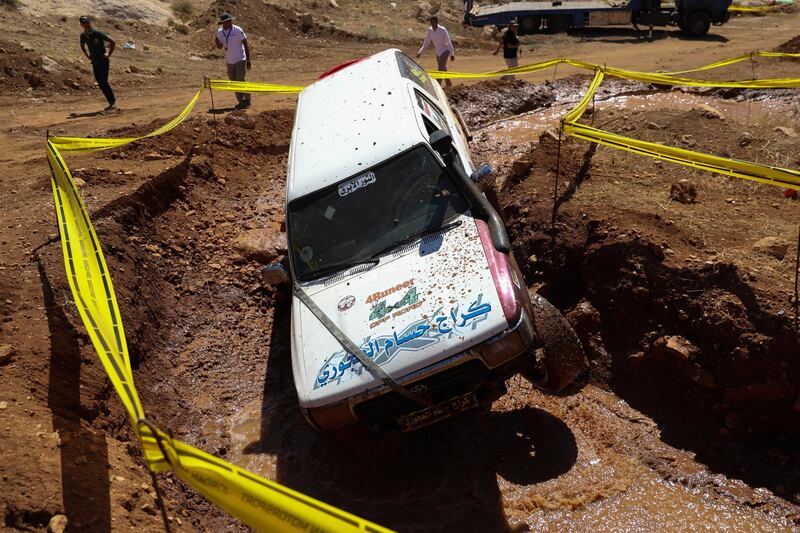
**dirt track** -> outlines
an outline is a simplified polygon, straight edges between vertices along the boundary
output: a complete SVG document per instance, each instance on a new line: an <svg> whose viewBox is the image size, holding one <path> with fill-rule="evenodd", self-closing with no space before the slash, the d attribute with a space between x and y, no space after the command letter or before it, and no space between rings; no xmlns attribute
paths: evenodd
<svg viewBox="0 0 800 533"><path fill-rule="evenodd" d="M800 477L796 441L800 341L790 327L792 264L752 250L752 243L765 236L796 237L798 205L773 188L705 174L571 141L564 146L558 225L549 227L556 150L551 137L537 138L560 114L559 103L578 98L585 80L570 79L544 88L525 88L497 103L492 82L457 90L457 99L475 129L474 159L491 161L497 170L495 193L528 281L567 312L588 349L593 368L586 388L565 397L544 396L518 376L488 415L463 416L407 438L381 441L374 459L355 458L338 442L309 430L298 411L289 365L287 295L260 286L255 269L231 249L232 240L246 228L280 228L284 174L292 116L289 98L257 99L256 129L244 130L198 115L167 136L106 153L69 158L100 235L117 289L143 404L152 418L192 444L282 483L390 527L405 531L500 530L679 529L766 530L800 528ZM125 419L70 304L58 242L40 247L37 260L29 254L55 231L41 135L46 127L123 136L151 130L181 106L186 95L125 89L136 113L65 120L66 111L90 108L66 93L51 97L52 102L19 105L1 132L15 147L4 154L4 212L0 214L2 343L14 346L11 358L0 361L2 428L0 471L7 486L0 508L7 527L42 529L53 514L66 513L74 530L160 530L149 485ZM594 120L628 134L752 160L764 158L793 169L800 165L797 140L773 131L776 125L797 127L795 90L763 103L763 94L696 96L610 83L609 94L644 92L641 99L600 102ZM757 33L768 49L796 35L792 16L737 20L716 32L732 39L722 47L670 38L650 44L565 42L576 57L643 69L688 67L749 50ZM166 475L167 504L178 528L202 530L235 528L233 520ZM658 338L678 335L696 344L699 354L688 363L659 348ZM695 205L672 200L670 185L685 177L699 188ZM326 67L314 56L282 82L305 82ZM495 68L494 60L475 53L459 59L464 70ZM797 62L758 65L764 76L798 73ZM343 43L334 55L354 55L383 45ZM722 114L714 119L695 109L702 99ZM558 46L541 46L536 59L560 55ZM530 161L531 170L512 177L513 162ZM758 26L773 21L780 26L765 37ZM186 74L179 74L186 88L195 82ZM658 55L678 46L684 54ZM751 140L739 146L745 128Z"/></svg>

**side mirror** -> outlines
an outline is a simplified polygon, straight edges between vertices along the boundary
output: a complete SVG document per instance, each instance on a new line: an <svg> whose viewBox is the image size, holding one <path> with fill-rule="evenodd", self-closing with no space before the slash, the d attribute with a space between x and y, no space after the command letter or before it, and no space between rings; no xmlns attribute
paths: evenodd
<svg viewBox="0 0 800 533"><path fill-rule="evenodd" d="M487 164L482 164L478 169L473 172L470 178L474 183L477 183L485 177L491 175L493 171L492 167Z"/></svg>
<svg viewBox="0 0 800 533"><path fill-rule="evenodd" d="M452 139L449 133L440 129L431 134L429 140L431 146L443 159L448 160L452 155Z"/></svg>
<svg viewBox="0 0 800 533"><path fill-rule="evenodd" d="M283 265L279 263L274 263L264 267L260 270L260 274L262 285L267 286L287 286L291 285L291 279L289 273Z"/></svg>

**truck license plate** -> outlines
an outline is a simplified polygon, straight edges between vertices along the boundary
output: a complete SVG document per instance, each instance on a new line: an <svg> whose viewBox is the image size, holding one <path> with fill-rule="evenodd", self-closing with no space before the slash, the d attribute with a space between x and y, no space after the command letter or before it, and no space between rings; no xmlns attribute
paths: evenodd
<svg viewBox="0 0 800 533"><path fill-rule="evenodd" d="M446 418L451 415L452 411L463 411L477 407L478 403L474 392L470 392L465 394L451 399L447 402L399 417L398 422L402 431L412 431ZM449 405L450 411L444 406Z"/></svg>

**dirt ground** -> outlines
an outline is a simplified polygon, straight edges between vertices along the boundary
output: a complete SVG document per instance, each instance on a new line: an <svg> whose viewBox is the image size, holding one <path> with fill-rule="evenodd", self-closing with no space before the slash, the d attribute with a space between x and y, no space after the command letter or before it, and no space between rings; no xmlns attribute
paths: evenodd
<svg viewBox="0 0 800 533"><path fill-rule="evenodd" d="M253 130L226 123L204 94L192 118L167 135L103 153L67 157L103 244L125 323L138 391L148 414L183 440L285 485L394 529L403 531L800 530L800 359L800 339L792 324L796 247L800 205L778 188L693 170L570 139L559 145L550 131L584 92L589 78L564 67L513 82L458 83L449 93L473 130L473 160L491 163L495 170L489 189L507 225L527 282L563 310L581 337L592 366L582 385L561 396L546 396L517 375L489 413L468 414L402 438L390 437L371 460L356 459L337 440L310 430L297 409L289 352L289 297L259 283L259 264L242 258L232 244L246 229L280 231L288 147L293 119L293 96L261 96L254 99ZM119 49L111 63L121 112L104 116L102 99L77 48L77 23L55 10L39 16L0 9L6 31L0 46L0 133L2 137L0 237L0 379L0 530L44 531L59 514L67 517L70 531L163 531L138 447L71 302L58 241L43 140L50 134L125 136L151 131L181 109L203 78L224 76L219 54L208 45L216 10L231 9L249 33L255 55L250 80L303 85L340 62L393 46L414 53L424 24L416 19L417 4L350 1L266 4L255 0L201 2L183 30L139 20L100 21L119 42L136 42L136 49ZM606 80L586 121L630 136L742 159L800 169L800 91L667 90L642 84ZM798 13L737 18L702 40L686 40L670 29L648 43L624 28L526 37L523 62L566 56L638 70L682 70L755 49L796 48ZM247 530L169 474L160 477L173 528L183 531ZM459 47L454 69L479 72L501 66L478 29L463 31L451 22ZM800 77L800 62L759 59L707 74L708 78ZM297 13L310 11L320 23L308 31L300 29ZM234 95L215 94L216 107L228 106ZM558 179L556 224L551 223L556 174Z"/></svg>

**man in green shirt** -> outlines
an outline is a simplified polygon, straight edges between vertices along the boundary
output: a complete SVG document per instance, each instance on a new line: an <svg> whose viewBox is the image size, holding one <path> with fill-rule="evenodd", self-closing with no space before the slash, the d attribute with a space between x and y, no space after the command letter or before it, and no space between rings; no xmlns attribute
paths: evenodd
<svg viewBox="0 0 800 533"><path fill-rule="evenodd" d="M92 64L94 75L98 85L105 96L109 104L105 111L116 110L115 104L116 100L112 89L108 81L110 64L109 60L115 49L115 41L99 30L93 29L89 17L85 16L81 16L79 20L84 31L80 34L80 45L83 52ZM106 54L105 42L109 43L108 53Z"/></svg>

